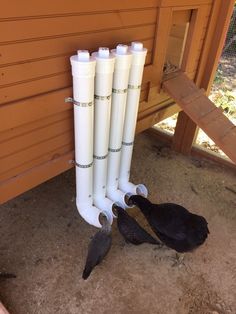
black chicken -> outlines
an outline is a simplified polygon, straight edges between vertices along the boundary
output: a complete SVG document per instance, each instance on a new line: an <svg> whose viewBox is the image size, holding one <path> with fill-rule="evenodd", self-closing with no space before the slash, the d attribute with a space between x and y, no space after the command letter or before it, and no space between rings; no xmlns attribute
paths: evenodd
<svg viewBox="0 0 236 314"><path fill-rule="evenodd" d="M140 209L146 218L153 230L161 241L167 246L181 253L191 251L204 243L209 233L207 221L204 217L191 213L185 208L179 205L173 203L153 204L147 199L139 195L132 195L129 199L129 203L137 205Z"/></svg>
<svg viewBox="0 0 236 314"><path fill-rule="evenodd" d="M115 210L117 214L117 225L120 232L124 238L126 242L131 243L135 245L139 245L143 243L147 243L159 245L161 243L154 238L144 229L140 226L136 220L132 217L122 208L118 206L115 206Z"/></svg>
<svg viewBox="0 0 236 314"><path fill-rule="evenodd" d="M85 281L88 278L92 271L95 266L101 263L101 262L110 250L112 242L111 230L111 226L109 222L105 216L103 217L102 218L102 228L95 234L90 243L88 249L88 253L85 266L82 277Z"/></svg>

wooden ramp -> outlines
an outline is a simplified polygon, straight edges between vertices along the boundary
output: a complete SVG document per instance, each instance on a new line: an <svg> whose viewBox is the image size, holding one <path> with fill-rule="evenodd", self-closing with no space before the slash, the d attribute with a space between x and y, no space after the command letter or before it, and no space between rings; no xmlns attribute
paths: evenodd
<svg viewBox="0 0 236 314"><path fill-rule="evenodd" d="M222 110L216 107L214 103L210 101L206 95L204 90L198 88L182 71L178 71L164 76L162 87L175 101L183 110L220 148L235 164L236 162L236 126L224 115Z"/></svg>

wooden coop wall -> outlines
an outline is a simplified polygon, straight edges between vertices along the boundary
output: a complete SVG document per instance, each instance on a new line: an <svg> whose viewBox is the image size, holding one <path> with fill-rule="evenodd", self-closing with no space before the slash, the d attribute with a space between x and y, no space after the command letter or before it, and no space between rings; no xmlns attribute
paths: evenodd
<svg viewBox="0 0 236 314"><path fill-rule="evenodd" d="M71 161L74 157L73 120L72 105L64 102L65 98L72 95L72 82L69 58L78 49L96 50L101 45L113 48L119 43L128 43L141 40L148 49L141 94L137 128L137 132L141 132L163 119L180 110L173 100L160 90L161 80L164 62L169 61L183 68L190 78L195 78L200 60L203 56L203 47L212 14L212 0L166 0L92 1L82 2L70 0L66 1L60 0L53 2L42 0L31 6L27 0L4 2L1 9L0 18L1 31L0 36L0 204L21 193L72 167Z"/></svg>

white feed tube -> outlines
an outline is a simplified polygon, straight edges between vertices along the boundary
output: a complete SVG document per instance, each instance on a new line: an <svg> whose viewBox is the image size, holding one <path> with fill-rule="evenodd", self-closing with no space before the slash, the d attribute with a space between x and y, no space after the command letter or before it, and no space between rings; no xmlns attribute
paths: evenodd
<svg viewBox="0 0 236 314"><path fill-rule="evenodd" d="M91 55L96 59L95 91L94 100L95 105L94 110L95 115L94 124L94 152L93 150L94 164L93 190L94 194L94 205L104 210L109 210L112 214L112 207L114 202L105 197L106 193L107 168L108 150L110 126L111 101L112 85L115 60L115 55L110 53L108 48L101 48Z"/></svg>
<svg viewBox="0 0 236 314"><path fill-rule="evenodd" d="M88 51L78 51L78 54L70 58L72 67L73 83L74 115L75 148L76 178L76 202L77 208L80 214L88 223L97 227L101 227L99 220L100 209L92 205L93 201L93 114L94 106L93 102L94 98L94 84L95 68L96 62L94 58L91 58ZM110 212L108 211L104 213L111 223L113 218Z"/></svg>
<svg viewBox="0 0 236 314"><path fill-rule="evenodd" d="M108 166L107 185L107 196L114 201L120 203L124 206L128 206L125 202L125 193L121 192L118 188L118 184L120 167L120 158L121 154L122 138L124 123L125 112L127 93L128 82L130 66L131 66L132 54L128 50L128 46L124 45L118 45L116 49L112 51L116 57L114 74L113 79L112 99L111 118L110 134L109 145Z"/></svg>
<svg viewBox="0 0 236 314"><path fill-rule="evenodd" d="M138 112L140 95L142 79L147 49L143 48L143 44L138 42L133 42L129 50L132 54L132 60L129 78L127 100L125 118L122 145L121 160L119 180L119 187L122 191L134 194L142 194L147 197L147 189L143 184L135 185L129 181L130 175L130 171L133 149L133 145Z"/></svg>

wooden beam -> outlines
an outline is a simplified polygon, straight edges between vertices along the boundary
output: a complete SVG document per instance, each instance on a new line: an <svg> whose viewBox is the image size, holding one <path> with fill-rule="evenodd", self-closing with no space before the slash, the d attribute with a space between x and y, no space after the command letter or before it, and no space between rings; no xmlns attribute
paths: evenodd
<svg viewBox="0 0 236 314"><path fill-rule="evenodd" d="M183 71L188 72L191 64L192 60L194 60L201 36L201 30L200 32L202 20L204 19L205 7L201 7L198 9L193 11L188 31L182 63L181 68ZM185 154L189 154L191 152L191 148L197 133L197 125L187 116L185 112L181 112L178 116L177 124L175 130L173 141L173 149L178 152Z"/></svg>
<svg viewBox="0 0 236 314"><path fill-rule="evenodd" d="M170 132L168 132L165 130L158 128L154 126L145 131L145 133L150 135L156 139L158 141L168 144L168 146L171 146L172 144L173 139L173 135L170 134Z"/></svg>
<svg viewBox="0 0 236 314"><path fill-rule="evenodd" d="M200 86L206 90L207 94L209 94L211 88L222 51L230 22L230 18L232 14L234 6L235 1L231 0L225 1L215 0L212 14L213 14L211 23L215 24L214 32L212 28L207 31L213 36L207 38L205 49L208 50L207 56L207 60L201 60L199 67L198 76L202 75ZM205 71L202 73L200 72Z"/></svg>
<svg viewBox="0 0 236 314"><path fill-rule="evenodd" d="M211 3L211 0L190 0L192 1L186 0L177 0L179 1L171 0L162 0L161 5L161 6L165 7L169 7L169 6L177 8L180 7L183 9L187 6L192 6L190 7L197 6ZM222 0L224 1L226 0Z"/></svg>
<svg viewBox="0 0 236 314"><path fill-rule="evenodd" d="M153 73L155 74L155 82L151 81L150 86L150 90L155 84L156 93L160 93L161 82L163 73L163 69L166 57L167 50L170 32L172 24L172 8L157 8L157 16L156 31L155 35L153 55L152 66ZM152 99L154 93L148 93L148 102Z"/></svg>
<svg viewBox="0 0 236 314"><path fill-rule="evenodd" d="M148 114L147 116L143 117L139 120L138 121L136 129L136 133L139 133L149 128L155 124L171 116L180 110L179 106L176 105L176 104L172 104L158 110L154 113Z"/></svg>
<svg viewBox="0 0 236 314"><path fill-rule="evenodd" d="M229 159L219 155L219 154L210 150L200 146L201 145L194 144L191 151L191 155L194 156L202 158L205 158L211 161L213 161L221 165L225 166L230 169L236 172L236 165Z"/></svg>
<svg viewBox="0 0 236 314"><path fill-rule="evenodd" d="M236 140L236 126L224 115L222 110L216 107L214 103L204 94L204 91L200 90L183 72L179 71L177 76L164 81L163 86L164 89L184 111L186 114L181 113L177 122L176 133L178 132L177 142L175 136L174 141L175 147L180 148L180 152L187 154L191 153L191 148L194 137L195 127L192 127L192 121L186 118L186 115L195 122L224 152L232 161L236 163L236 147L234 144Z"/></svg>
<svg viewBox="0 0 236 314"><path fill-rule="evenodd" d="M230 20L230 17L232 13L234 2L233 0L228 1L216 0L213 3L212 11L203 49L196 76L195 81L197 85L204 88L207 94L209 94L210 89L218 63L222 50ZM191 152L191 148L197 136L198 129L196 124L183 112L179 114L173 142L173 147L175 150L184 154L188 154ZM187 72L189 63L192 57L193 49L195 44L194 41L197 35L196 33L199 27L201 27L201 20L204 15L204 9L203 7L193 11L192 21L191 21L182 66L182 70Z"/></svg>
<svg viewBox="0 0 236 314"><path fill-rule="evenodd" d="M199 145L195 144L194 146L193 144L191 151L191 155L199 158L203 158L214 162L229 169L234 171L236 174L236 165L227 158L224 157L219 155L219 154L212 151L204 148ZM170 146L172 145L173 137L173 135L171 135L167 132L163 130L157 129L156 127L152 127L145 132L150 135L156 139L158 141L165 143Z"/></svg>
<svg viewBox="0 0 236 314"><path fill-rule="evenodd" d="M213 36L214 38L214 33L217 23L218 17L220 13L220 9L222 0L215 0L212 5L211 15L210 16L206 34L204 42L197 71L196 75L196 79L195 82L199 85L197 86L203 87L201 83L203 79L203 75L206 76L206 65L209 59L209 53L211 48L212 42Z"/></svg>
<svg viewBox="0 0 236 314"><path fill-rule="evenodd" d="M196 124L189 118L185 112L181 111L178 115L177 123L175 129L173 140L172 148L176 151L186 155L190 154L192 145L194 141L196 134Z"/></svg>

